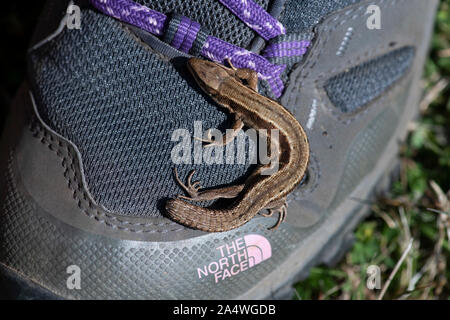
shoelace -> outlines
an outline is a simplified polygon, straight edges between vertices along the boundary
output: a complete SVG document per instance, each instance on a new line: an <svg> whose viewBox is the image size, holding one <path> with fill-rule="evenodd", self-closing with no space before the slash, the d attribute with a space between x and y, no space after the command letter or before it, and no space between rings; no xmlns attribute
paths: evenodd
<svg viewBox="0 0 450 320"><path fill-rule="evenodd" d="M218 0L242 21L268 42L263 53L259 55L210 35L203 29L199 23L183 16L175 14L170 18L164 14L130 0L90 0L93 6L105 14L113 17L123 22L133 25L161 38L176 49L195 56L200 55L218 63L229 61L237 68L248 68L257 72L259 79L267 81L274 96L278 98L283 94L284 86L281 76L288 63L298 61L306 52L311 43L310 39L305 39L305 34L287 34L284 26L261 7L252 0Z"/></svg>

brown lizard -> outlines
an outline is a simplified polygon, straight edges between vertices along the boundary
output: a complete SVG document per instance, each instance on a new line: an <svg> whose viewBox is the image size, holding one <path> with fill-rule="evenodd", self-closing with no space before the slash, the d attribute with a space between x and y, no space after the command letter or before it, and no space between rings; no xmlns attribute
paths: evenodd
<svg viewBox="0 0 450 320"><path fill-rule="evenodd" d="M247 222L263 209L269 209L269 216L276 212L281 213L275 228L283 221L286 215L285 198L301 181L306 171L309 159L309 146L306 134L297 120L290 112L277 102L261 95L257 91L257 76L255 72L249 69L228 68L219 64L197 58L190 58L188 62L188 68L199 86L220 105L235 115L236 121L233 127L236 132L243 127L243 123L255 129L279 129L278 151L270 155L279 162L279 169L271 175L262 175L262 170L267 169L268 165L260 167L253 172L243 185L203 191L199 191L199 182L191 182L193 171L188 178L188 186L184 185L179 179L176 170L175 175L177 181L191 197L180 196L176 199L167 200L166 209L169 217L179 223L197 229L210 232L217 232L230 230L238 227ZM181 200L180 198L197 201L221 198L236 198L229 208L215 209L206 208ZM231 140L224 137L220 143L206 139L209 144L227 144Z"/></svg>

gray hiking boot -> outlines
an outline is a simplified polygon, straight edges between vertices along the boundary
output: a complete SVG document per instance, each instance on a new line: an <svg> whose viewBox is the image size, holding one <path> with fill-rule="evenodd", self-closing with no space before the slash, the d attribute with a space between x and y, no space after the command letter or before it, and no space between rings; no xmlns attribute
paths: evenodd
<svg viewBox="0 0 450 320"><path fill-rule="evenodd" d="M0 236L0 272L4 296L9 298L90 299L254 299L290 297L293 282L305 277L311 265L335 262L351 244L353 229L369 210L363 201L383 186L396 159L399 142L405 136L408 122L417 115L420 79L430 37L437 0L265 0L249 1L115 0L69 1L55 0L48 3L29 51L29 73L16 98L1 143ZM278 101L295 115L308 136L311 154L307 174L302 183L287 197L288 217L276 230L268 230L278 219L258 215L237 229L218 233L209 233L186 227L166 218L165 202L183 192L172 173L175 166L183 182L192 169L204 188L232 185L243 181L255 168L247 158L243 163L202 162L192 153L185 162L174 164L172 151L181 142L173 136L177 129L185 129L192 135L201 123L202 132L210 128L224 129L231 127L232 117L201 91L185 67L190 55L223 62L228 59L238 68L249 67L259 72L259 93Z"/></svg>

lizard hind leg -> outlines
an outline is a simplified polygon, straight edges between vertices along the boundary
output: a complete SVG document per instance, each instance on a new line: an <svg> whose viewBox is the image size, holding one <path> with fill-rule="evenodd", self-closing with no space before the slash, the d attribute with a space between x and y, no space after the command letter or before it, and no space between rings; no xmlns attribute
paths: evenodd
<svg viewBox="0 0 450 320"><path fill-rule="evenodd" d="M188 200L195 200L198 198L199 192L198 192L201 187L199 181L194 181L196 182L192 183L192 178L196 170L192 170L189 174L187 178L187 185L184 184L180 179L176 168L174 168L174 173L176 182L182 187L182 189L190 196L188 197L182 195L178 195L179 198L182 198Z"/></svg>
<svg viewBox="0 0 450 320"><path fill-rule="evenodd" d="M209 201L218 199L223 198L233 198L237 197L244 187L244 185L237 185L208 190L200 191L201 187L199 181L192 182L192 178L196 170L192 170L189 174L187 178L187 185L186 185L180 181L176 168L174 168L175 179L182 188L189 196L178 195L177 197L181 199L193 201Z"/></svg>
<svg viewBox="0 0 450 320"><path fill-rule="evenodd" d="M273 216L274 213L278 213L279 215L277 222L274 226L270 227L269 230L276 230L285 219L287 214L287 208L288 206L286 201L286 197L283 198L278 200L276 200L268 204L266 208L269 212L270 213L261 213L261 215L265 217L269 217Z"/></svg>

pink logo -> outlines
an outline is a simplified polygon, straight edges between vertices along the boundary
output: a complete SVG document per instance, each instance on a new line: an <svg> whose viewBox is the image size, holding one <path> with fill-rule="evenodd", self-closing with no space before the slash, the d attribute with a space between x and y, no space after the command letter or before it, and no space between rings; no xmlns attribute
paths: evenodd
<svg viewBox="0 0 450 320"><path fill-rule="evenodd" d="M265 237L255 234L244 236L245 243L246 243L248 259L249 259L249 266L250 268L270 258L272 253L270 243Z"/></svg>
<svg viewBox="0 0 450 320"><path fill-rule="evenodd" d="M255 266L265 260L270 259L272 252L270 242L263 236L255 234L250 234L232 241L232 242L220 246L216 248L220 255L219 259L211 262L201 268L197 268L198 277L201 279L210 275L214 275L215 282L217 283Z"/></svg>

